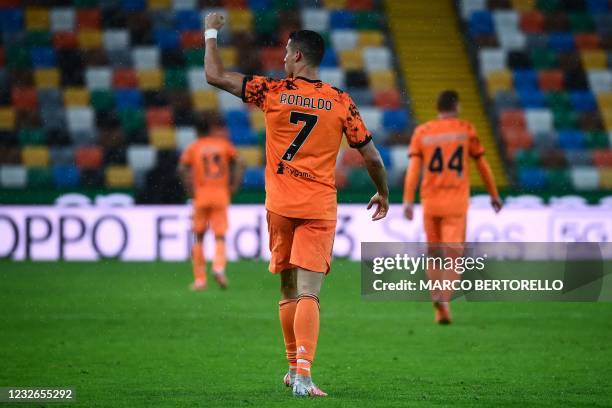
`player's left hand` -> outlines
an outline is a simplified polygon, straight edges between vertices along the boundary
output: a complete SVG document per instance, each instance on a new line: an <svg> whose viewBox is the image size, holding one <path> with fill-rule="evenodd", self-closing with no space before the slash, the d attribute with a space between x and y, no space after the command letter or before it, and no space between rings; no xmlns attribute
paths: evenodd
<svg viewBox="0 0 612 408"><path fill-rule="evenodd" d="M495 213L499 213L501 210L503 206L503 204L502 200L498 197L491 199L491 204L495 212Z"/></svg>
<svg viewBox="0 0 612 408"><path fill-rule="evenodd" d="M389 207L388 197L380 195L379 193L376 193L370 200L367 207L368 210L372 208L376 204L377 206L375 211L372 216L372 220L375 221L379 220L383 218L387 215Z"/></svg>
<svg viewBox="0 0 612 408"><path fill-rule="evenodd" d="M224 26L225 22L225 17L222 15L218 13L210 13L206 15L205 20L205 29L214 29L219 30Z"/></svg>

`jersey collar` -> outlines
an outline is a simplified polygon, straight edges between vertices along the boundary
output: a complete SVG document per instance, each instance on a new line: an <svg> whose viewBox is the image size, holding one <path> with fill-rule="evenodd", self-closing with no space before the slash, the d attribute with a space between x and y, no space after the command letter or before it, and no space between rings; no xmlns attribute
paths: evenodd
<svg viewBox="0 0 612 408"><path fill-rule="evenodd" d="M300 79L308 82L315 83L321 82L322 81L318 79L316 80L310 79L300 76L298 76L293 79Z"/></svg>

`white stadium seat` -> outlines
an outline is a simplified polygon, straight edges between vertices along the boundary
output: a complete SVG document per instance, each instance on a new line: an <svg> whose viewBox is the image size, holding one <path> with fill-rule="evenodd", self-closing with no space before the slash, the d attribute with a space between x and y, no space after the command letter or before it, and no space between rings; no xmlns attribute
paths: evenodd
<svg viewBox="0 0 612 408"><path fill-rule="evenodd" d="M24 188L27 183L27 171L25 167L17 165L6 165L4 166L0 166L0 186L8 188Z"/></svg>
<svg viewBox="0 0 612 408"><path fill-rule="evenodd" d="M329 20L330 18L329 11L323 8L318 9L309 8L302 10L302 24L305 29L314 31L319 32L325 32L329 31Z"/></svg>
<svg viewBox="0 0 612 408"><path fill-rule="evenodd" d="M357 46L358 40L358 35L356 31L347 29L341 30L334 30L331 35L331 40L334 50L337 52L344 50L353 49Z"/></svg>
<svg viewBox="0 0 612 408"><path fill-rule="evenodd" d="M122 50L130 47L130 36L128 30L115 29L113 30L108 30L104 31L103 36L103 42L105 50Z"/></svg>
<svg viewBox="0 0 612 408"><path fill-rule="evenodd" d="M482 74L486 75L490 72L495 71L501 71L506 69L507 61L507 54L504 50L497 48L485 48L479 51L479 61Z"/></svg>
<svg viewBox="0 0 612 408"><path fill-rule="evenodd" d="M160 51L157 47L151 46L145 47L137 47L133 48L132 53L132 57L134 68L138 70L147 69L152 69L160 67Z"/></svg>
<svg viewBox="0 0 612 408"><path fill-rule="evenodd" d="M50 24L52 32L73 32L75 28L75 10L72 8L53 8L50 12Z"/></svg>
<svg viewBox="0 0 612 408"><path fill-rule="evenodd" d="M346 84L345 81L345 71L340 68L321 68L319 74L321 80L334 86L341 89L344 89Z"/></svg>
<svg viewBox="0 0 612 408"><path fill-rule="evenodd" d="M98 67L94 68L88 68L85 73L85 78L88 89L93 90L103 90L110 89L111 86L112 74L111 70L107 67Z"/></svg>
<svg viewBox="0 0 612 408"><path fill-rule="evenodd" d="M127 161L130 167L134 170L149 170L155 167L157 159L157 152L154 146L148 145L133 145L128 147L127 154Z"/></svg>
<svg viewBox="0 0 612 408"><path fill-rule="evenodd" d="M551 111L547 109L527 109L525 113L526 120L527 124L527 129L533 134L541 132L549 132L553 130L553 116Z"/></svg>

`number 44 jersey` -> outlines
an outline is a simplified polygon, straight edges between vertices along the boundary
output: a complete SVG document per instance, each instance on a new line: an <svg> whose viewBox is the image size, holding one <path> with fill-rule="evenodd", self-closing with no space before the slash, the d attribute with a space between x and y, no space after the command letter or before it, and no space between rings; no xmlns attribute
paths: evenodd
<svg viewBox="0 0 612 408"><path fill-rule="evenodd" d="M430 216L464 215L468 207L470 190L469 177L469 157L476 159L484 154L484 149L477 136L474 126L467 121L453 117L447 117L429 121L417 127L413 134L409 150L409 157L422 157L423 173L421 185L421 201L425 212Z"/></svg>
<svg viewBox="0 0 612 408"><path fill-rule="evenodd" d="M323 82L299 77L277 80L259 76L246 76L243 83L242 96L243 101L257 105L265 114L266 126L266 208L270 211L289 218L335 220L337 205L335 178L336 159L344 133L351 147L358 148L370 143L371 137L354 103L348 94Z"/></svg>

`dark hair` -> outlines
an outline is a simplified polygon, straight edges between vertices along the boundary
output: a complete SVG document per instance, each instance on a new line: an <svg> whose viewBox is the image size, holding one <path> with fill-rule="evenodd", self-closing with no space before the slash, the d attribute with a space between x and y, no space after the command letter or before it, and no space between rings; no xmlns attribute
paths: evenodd
<svg viewBox="0 0 612 408"><path fill-rule="evenodd" d="M439 112L451 112L457 110L457 105L459 101L459 96L457 92L453 90L446 90L441 92L438 98L437 104L437 108Z"/></svg>
<svg viewBox="0 0 612 408"><path fill-rule="evenodd" d="M319 66L323 58L325 47L324 40L319 33L309 30L299 30L291 33L289 37L291 41L291 46L295 49L300 51L309 65L315 66Z"/></svg>

